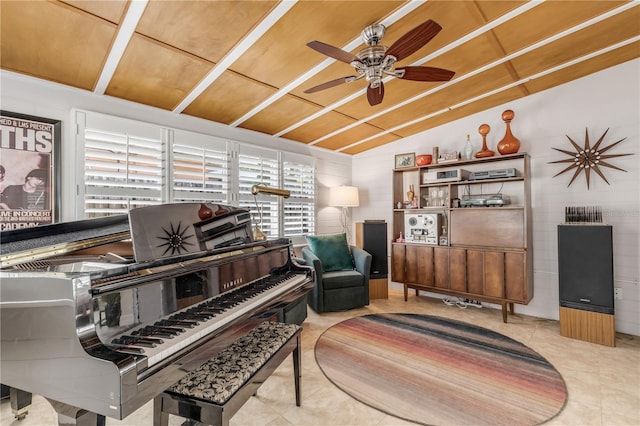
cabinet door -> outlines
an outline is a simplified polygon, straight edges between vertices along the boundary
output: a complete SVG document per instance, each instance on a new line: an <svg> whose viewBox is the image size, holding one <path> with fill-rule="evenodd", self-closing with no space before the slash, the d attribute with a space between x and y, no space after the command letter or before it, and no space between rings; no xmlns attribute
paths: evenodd
<svg viewBox="0 0 640 426"><path fill-rule="evenodd" d="M433 286L433 248L428 246L408 245L406 247L406 267L405 274L406 282L415 284L419 284L427 286Z"/></svg>
<svg viewBox="0 0 640 426"><path fill-rule="evenodd" d="M391 244L391 279L395 282L404 283L405 279L405 246L401 244Z"/></svg>
<svg viewBox="0 0 640 426"><path fill-rule="evenodd" d="M527 294L526 275L526 268L525 253L507 252L505 255L505 284L506 298L515 301L520 301L524 303L528 302Z"/></svg>
<svg viewBox="0 0 640 426"><path fill-rule="evenodd" d="M466 256L467 258L467 290L469 293L481 295L483 294L484 284L484 252L477 250L467 250Z"/></svg>
<svg viewBox="0 0 640 426"><path fill-rule="evenodd" d="M467 290L466 284L467 276L466 249L449 248L449 264L450 286L451 290L466 292Z"/></svg>
<svg viewBox="0 0 640 426"><path fill-rule="evenodd" d="M505 256L504 252L485 251L484 254L484 295L497 298L504 298L505 268Z"/></svg>
<svg viewBox="0 0 640 426"><path fill-rule="evenodd" d="M433 252L434 278L433 283L436 287L441 288L449 288L449 248L432 248Z"/></svg>

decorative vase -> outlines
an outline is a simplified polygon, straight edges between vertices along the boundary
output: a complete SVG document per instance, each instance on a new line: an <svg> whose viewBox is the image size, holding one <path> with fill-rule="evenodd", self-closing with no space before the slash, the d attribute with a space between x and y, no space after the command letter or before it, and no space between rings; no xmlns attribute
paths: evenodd
<svg viewBox="0 0 640 426"><path fill-rule="evenodd" d="M506 131L505 135L501 141L497 145L497 149L499 153L503 155L508 154L513 154L517 153L520 147L520 141L512 133L510 127L510 121L514 118L515 114L512 110L507 110L502 113L502 119L506 125Z"/></svg>
<svg viewBox="0 0 640 426"><path fill-rule="evenodd" d="M407 193L407 200L410 200L408 201L413 202L414 197L415 193L414 190L414 186L412 183L409 187L409 191Z"/></svg>
<svg viewBox="0 0 640 426"><path fill-rule="evenodd" d="M467 160L471 160L473 157L473 146L470 141L470 136L471 135L467 134L467 139L464 150L465 158Z"/></svg>
<svg viewBox="0 0 640 426"><path fill-rule="evenodd" d="M212 217L213 215L213 210L205 204L201 204L200 208L198 212L198 215L201 221L203 221Z"/></svg>
<svg viewBox="0 0 640 426"><path fill-rule="evenodd" d="M475 154L475 158L481 158L493 156L495 152L487 148L486 137L490 130L490 126L487 124L483 124L479 127L478 131L482 136L483 140L482 149Z"/></svg>
<svg viewBox="0 0 640 426"><path fill-rule="evenodd" d="M432 160L432 155L428 154L424 154L422 155L418 155L416 158L416 165L419 166L423 166L431 164Z"/></svg>

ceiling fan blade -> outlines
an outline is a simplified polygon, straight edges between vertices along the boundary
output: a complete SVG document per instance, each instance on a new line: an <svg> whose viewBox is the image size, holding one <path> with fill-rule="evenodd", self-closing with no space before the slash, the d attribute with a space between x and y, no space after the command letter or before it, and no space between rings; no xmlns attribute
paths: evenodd
<svg viewBox="0 0 640 426"><path fill-rule="evenodd" d="M325 55L335 59L346 63L350 63L354 61L360 62L360 60L354 55L339 48L323 43L319 41L314 41L307 43L307 46Z"/></svg>
<svg viewBox="0 0 640 426"><path fill-rule="evenodd" d="M347 77L343 77L330 81L321 84L308 89L303 92L309 94L310 94L339 85L345 83L349 83L359 78L355 76L349 76Z"/></svg>
<svg viewBox="0 0 640 426"><path fill-rule="evenodd" d="M404 75L398 77L406 80L427 81L449 81L455 74L455 72L444 69L432 67L425 67L410 66L402 68L396 68L396 73L404 71Z"/></svg>
<svg viewBox="0 0 640 426"><path fill-rule="evenodd" d="M370 105L373 106L381 103L383 99L384 95L384 85L381 80L378 87L372 88L370 84L367 88L367 98Z"/></svg>
<svg viewBox="0 0 640 426"><path fill-rule="evenodd" d="M422 47L438 34L442 27L433 20L428 20L406 33L390 46L386 53L397 58L398 61L412 54Z"/></svg>

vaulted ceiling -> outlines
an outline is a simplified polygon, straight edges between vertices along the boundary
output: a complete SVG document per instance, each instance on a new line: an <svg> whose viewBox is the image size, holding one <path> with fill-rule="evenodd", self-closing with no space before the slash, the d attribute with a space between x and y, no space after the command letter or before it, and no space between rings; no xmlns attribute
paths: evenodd
<svg viewBox="0 0 640 426"><path fill-rule="evenodd" d="M207 1L117 0L17 1L1 0L0 64L3 69L171 111L349 154L359 153L463 117L570 81L640 56L640 3L621 1L341 1ZM391 78L384 80L385 94L381 104L369 106L364 79L309 94L304 91L319 84L355 74L352 65L327 57L305 45L315 39L354 54L366 47L359 34L368 25L383 23L387 29L381 44L388 46L415 27L431 18L443 29L422 48L398 62L396 66L430 66L456 71L449 82L425 82Z"/></svg>

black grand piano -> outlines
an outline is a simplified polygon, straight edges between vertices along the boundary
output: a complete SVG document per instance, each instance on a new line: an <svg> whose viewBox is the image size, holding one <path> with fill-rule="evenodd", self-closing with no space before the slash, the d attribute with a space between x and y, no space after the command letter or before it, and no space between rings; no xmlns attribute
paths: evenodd
<svg viewBox="0 0 640 426"><path fill-rule="evenodd" d="M266 319L272 318L290 304L300 300L313 286L313 269L293 263L291 243L288 239L253 241L249 211L223 205L192 203L178 203L132 209L128 214L69 222L0 233L0 263L1 381L19 395L39 394L47 398L58 413L60 424L102 424L105 417L123 419ZM15 402L17 411L25 409Z"/></svg>

